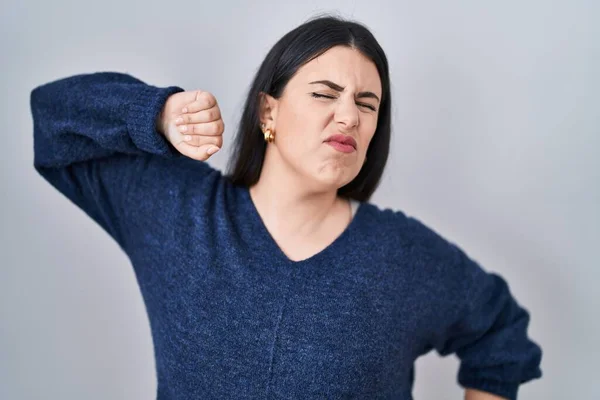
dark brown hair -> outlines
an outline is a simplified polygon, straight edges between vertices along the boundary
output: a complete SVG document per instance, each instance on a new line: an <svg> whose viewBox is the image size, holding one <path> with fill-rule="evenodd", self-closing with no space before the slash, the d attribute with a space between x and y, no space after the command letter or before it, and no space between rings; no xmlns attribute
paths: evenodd
<svg viewBox="0 0 600 400"><path fill-rule="evenodd" d="M366 154L367 158L358 175L349 183L338 189L338 195L361 201L368 201L380 182L388 158L391 132L391 101L388 62L383 50L369 30L362 24L335 16L328 15L314 18L309 20L283 36L268 53L259 68L250 87L233 145L231 157L227 168L229 172L227 176L234 184L250 187L258 181L261 171L267 145L259 125L260 92L264 92L276 98L281 96L287 83L300 67L335 46L347 46L358 50L375 64L379 74L382 86L382 97L379 107L377 127Z"/></svg>

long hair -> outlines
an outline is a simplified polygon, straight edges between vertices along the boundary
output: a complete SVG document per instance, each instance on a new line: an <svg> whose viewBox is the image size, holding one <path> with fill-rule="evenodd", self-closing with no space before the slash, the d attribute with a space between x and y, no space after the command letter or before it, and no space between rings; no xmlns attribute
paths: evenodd
<svg viewBox="0 0 600 400"><path fill-rule="evenodd" d="M300 67L322 54L332 47L340 45L355 49L374 62L378 71L382 87L382 97L380 103L376 130L366 154L367 158L358 175L349 183L338 189L338 195L360 201L368 201L379 184L388 158L391 132L391 101L388 62L383 50L369 30L360 23L329 15L310 19L286 34L271 48L259 68L249 89L229 160L227 177L235 184L249 187L255 184L259 179L266 150L266 143L260 127L259 111L261 91L279 99L286 85Z"/></svg>

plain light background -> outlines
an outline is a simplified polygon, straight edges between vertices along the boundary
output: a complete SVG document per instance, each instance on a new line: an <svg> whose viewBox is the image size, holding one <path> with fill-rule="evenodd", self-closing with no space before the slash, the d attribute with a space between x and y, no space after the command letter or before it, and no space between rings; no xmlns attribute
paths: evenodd
<svg viewBox="0 0 600 400"><path fill-rule="evenodd" d="M33 145L29 95L34 86L69 75L99 71L127 72L153 85L209 90L219 99L225 122L225 148L210 159L212 165L223 170L248 86L266 52L281 36L315 14L328 11L364 22L379 40L390 62L393 97L393 137L390 160L384 178L372 202L380 206L403 210L459 245L482 266L505 277L519 303L531 312L530 336L543 347L543 379L521 386L520 399L600 399L598 349L599 325L600 151L600 5L593 1L458 1L305 1L299 2L191 1L163 2L105 1L8 1L3 2L0 21L2 150L0 175L2 191L0 254L0 399L153 399L156 394L152 340L143 301L127 257L103 230L46 182L33 170ZM441 358L433 352L417 360L415 399L462 399L462 389L456 384L457 358Z"/></svg>

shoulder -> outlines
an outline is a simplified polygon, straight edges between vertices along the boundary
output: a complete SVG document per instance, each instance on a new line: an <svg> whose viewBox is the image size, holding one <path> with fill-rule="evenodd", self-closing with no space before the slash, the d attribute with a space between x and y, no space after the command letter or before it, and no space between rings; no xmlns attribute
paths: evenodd
<svg viewBox="0 0 600 400"><path fill-rule="evenodd" d="M370 203L364 203L366 218L366 226L369 233L385 249L388 256L393 257L398 266L409 272L416 282L420 282L427 286L437 287L444 291L457 292L469 286L470 282L483 274L483 270L477 262L469 256L465 250L456 243L422 220L399 209L382 208Z"/></svg>
<svg viewBox="0 0 600 400"><path fill-rule="evenodd" d="M455 253L457 249L455 245L434 229L415 216L411 216L404 211L399 209L387 208L382 208L372 203L363 203L362 205L365 216L365 229L371 229L380 235L386 237L386 241L393 241L394 245L412 253L417 253L420 255L426 255L446 257Z"/></svg>
<svg viewBox="0 0 600 400"><path fill-rule="evenodd" d="M225 186L226 180L222 175L221 171L204 162L185 157L161 157L154 155L147 154L136 157L134 169L135 176L129 179L128 192L129 202L138 206L133 208L146 215L152 215L153 212L157 218L163 212L180 212L187 207L193 207L198 212L204 210L207 202L215 199L214 194Z"/></svg>
<svg viewBox="0 0 600 400"><path fill-rule="evenodd" d="M493 275L486 272L478 262L468 255L464 249L418 218L407 214L403 210L381 209L369 203L364 210L370 225L368 241L372 238L371 247L379 250L380 255L386 263L393 265L393 269L406 285L407 290L420 302L419 306L426 319L452 320L488 288L493 280Z"/></svg>
<svg viewBox="0 0 600 400"><path fill-rule="evenodd" d="M168 157L159 157L152 155L143 155L138 162L139 181L154 189L162 193L166 188L193 191L194 188L202 188L206 189L212 186L222 183L224 177L220 170L216 169L206 162L194 160L190 158L182 156Z"/></svg>

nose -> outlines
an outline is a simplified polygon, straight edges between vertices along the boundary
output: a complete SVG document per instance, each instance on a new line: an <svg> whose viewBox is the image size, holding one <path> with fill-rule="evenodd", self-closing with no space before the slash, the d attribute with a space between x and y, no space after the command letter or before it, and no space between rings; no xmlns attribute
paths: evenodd
<svg viewBox="0 0 600 400"><path fill-rule="evenodd" d="M348 100L349 99L341 100L340 98L339 104L336 110L335 115L335 120L338 125L342 125L339 127L344 130L351 130L358 126L359 120L359 112L358 107L354 103L354 99Z"/></svg>

